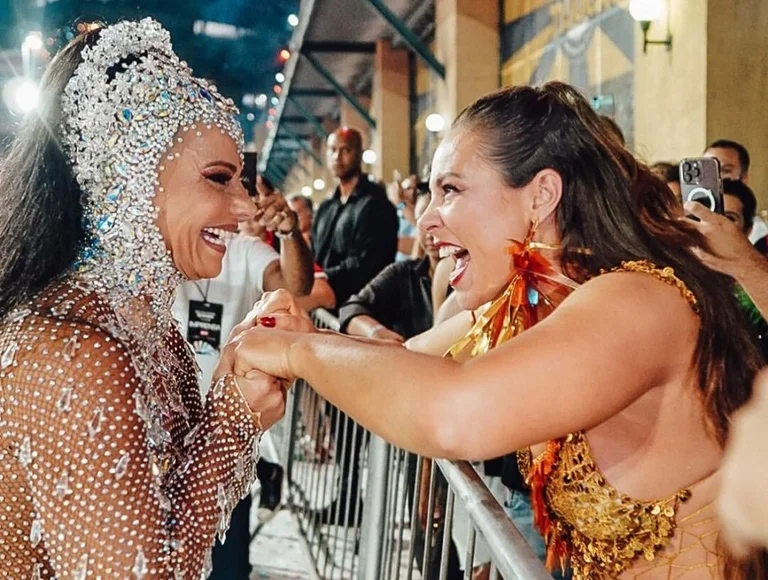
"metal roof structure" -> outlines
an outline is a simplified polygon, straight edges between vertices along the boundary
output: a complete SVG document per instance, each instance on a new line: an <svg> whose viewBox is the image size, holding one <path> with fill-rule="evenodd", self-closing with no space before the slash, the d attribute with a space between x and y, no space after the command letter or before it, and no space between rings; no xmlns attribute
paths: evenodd
<svg viewBox="0 0 768 580"><path fill-rule="evenodd" d="M300 20L288 46L291 53L284 70L285 79L275 96L277 103L270 111L266 124L268 130L261 156L260 170L274 181L281 182L294 165L300 153L304 152L322 166L323 161L313 152L311 142L314 137L326 138L327 132L322 123L327 119L338 120L340 100L346 99L373 128L376 123L358 97L370 97L377 39L388 38L405 45L422 58L439 74L444 74L442 66L421 40L431 33L434 25L434 0L302 0L298 14Z"/></svg>
<svg viewBox="0 0 768 580"><path fill-rule="evenodd" d="M196 75L212 80L224 95L233 98L242 110L242 121L248 136L254 126L264 121L268 104L259 100L257 96L271 94L276 75L284 66L278 54L288 43L293 31L287 17L298 12L300 0L90 0L0 0L0 85L26 72L38 78L46 63L45 52L54 52L56 44L63 44L67 36L72 37L73 23L80 21L102 21L107 23L150 16L158 20L170 31L177 53L192 66ZM22 40L32 31L40 31L46 42L40 58L36 58L31 71L24 71L21 52ZM0 103L0 133L12 132L15 119Z"/></svg>

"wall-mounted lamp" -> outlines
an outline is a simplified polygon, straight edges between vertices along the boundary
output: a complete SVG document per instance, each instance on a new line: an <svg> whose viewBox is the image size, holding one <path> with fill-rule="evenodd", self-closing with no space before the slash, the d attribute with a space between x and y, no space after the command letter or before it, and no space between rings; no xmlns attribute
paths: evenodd
<svg viewBox="0 0 768 580"><path fill-rule="evenodd" d="M664 40L649 39L648 34L651 23L660 19L664 13L664 0L631 0L628 8L633 19L639 22L643 33L643 52L646 53L648 45L662 45L666 46L668 51L671 50L672 42L672 37L670 27L670 19L669 8L666 12L667 22L667 36Z"/></svg>

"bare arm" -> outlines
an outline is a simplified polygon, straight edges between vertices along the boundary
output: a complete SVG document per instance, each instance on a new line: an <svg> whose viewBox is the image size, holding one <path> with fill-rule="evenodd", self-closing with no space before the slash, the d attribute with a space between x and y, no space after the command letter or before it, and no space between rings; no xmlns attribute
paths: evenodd
<svg viewBox="0 0 768 580"><path fill-rule="evenodd" d="M721 215L711 212L700 203L690 202L685 205L686 212L696 217L699 221L689 220L690 224L699 230L707 239L710 244L712 253L700 249L696 250L699 257L709 267L732 277L741 285L764 318L768 319L768 260L750 243L745 234L737 225Z"/></svg>
<svg viewBox="0 0 768 580"><path fill-rule="evenodd" d="M306 296L300 296L296 298L297 303L307 312L319 308L324 308L328 310L333 310L336 306L336 299L333 290L328 282L326 278L315 278L310 294Z"/></svg>
<svg viewBox="0 0 768 580"><path fill-rule="evenodd" d="M311 293L314 278L312 268L313 259L311 253L302 236L296 234L292 239L282 240L280 250L280 260L270 264L264 273L263 283L265 291L272 291L283 288L299 296L305 296Z"/></svg>
<svg viewBox="0 0 768 580"><path fill-rule="evenodd" d="M412 352L395 346L370 345L329 333L311 334L257 330L244 338L235 368L239 375L254 367L279 376L301 376L322 395L370 429L395 444L425 456L470 459L488 459L577 430L588 429L612 417L650 389L688 372L698 331L698 320L676 290L643 274L618 274L601 276L575 291L547 320L487 354L465 363Z"/></svg>
<svg viewBox="0 0 768 580"><path fill-rule="evenodd" d="M281 240L279 267L270 266L264 274L263 281L263 287L265 291L271 291L283 288L299 296L309 294L312 288L313 280L313 256L302 235L298 230L298 219L296 213L289 208L284 197L278 190L269 191L259 176L257 183L259 198L257 204L260 214L260 221L269 231L286 234L291 233L292 237Z"/></svg>
<svg viewBox="0 0 768 580"><path fill-rule="evenodd" d="M356 316L350 320L347 327L347 331L349 335L388 340L394 340L400 342L404 341L403 337L395 332L389 329L372 317L364 314Z"/></svg>

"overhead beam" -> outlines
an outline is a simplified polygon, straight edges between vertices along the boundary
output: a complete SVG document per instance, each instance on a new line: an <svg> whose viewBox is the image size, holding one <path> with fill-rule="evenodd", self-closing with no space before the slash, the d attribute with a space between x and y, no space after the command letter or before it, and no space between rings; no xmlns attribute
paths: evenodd
<svg viewBox="0 0 768 580"><path fill-rule="evenodd" d="M376 123L369 113L353 95L342 85L336 79L330 71L311 53L302 52L302 54L310 63L315 69L338 93L342 97L351 105L372 128L376 128Z"/></svg>
<svg viewBox="0 0 768 580"><path fill-rule="evenodd" d="M375 54L376 50L376 44L372 42L365 42L343 41L328 40L324 41L305 41L302 46L302 52L329 53L360 53Z"/></svg>
<svg viewBox="0 0 768 580"><path fill-rule="evenodd" d="M290 94L294 96L325 98L333 97L337 97L338 93L336 90L324 88L304 87L296 87L292 89Z"/></svg>
<svg viewBox="0 0 768 580"><path fill-rule="evenodd" d="M311 21L317 0L301 0L299 7L299 24L294 30L289 45L291 49L291 54L284 68L285 79L282 86L283 90L279 98L274 122L267 135L262 150L259 166L264 169L268 164L275 137L281 125L281 121L287 100L287 96L291 91L297 66L300 59L300 48L303 44L309 25Z"/></svg>
<svg viewBox="0 0 768 580"><path fill-rule="evenodd" d="M322 167L324 165L323 162L309 146L302 140L297 137L295 133L288 129L286 125L282 125L281 130L293 137L295 141L309 156L313 158L318 165Z"/></svg>
<svg viewBox="0 0 768 580"><path fill-rule="evenodd" d="M378 14L382 16L403 40L440 78L445 79L445 67L435 56L429 47L393 12L386 5L383 0L365 0Z"/></svg>
<svg viewBox="0 0 768 580"><path fill-rule="evenodd" d="M274 184L272 185L278 186L284 182L286 175L280 170L279 170L275 164L270 164L264 171L265 176Z"/></svg>
<svg viewBox="0 0 768 580"><path fill-rule="evenodd" d="M293 140L293 136L281 135L278 134L275 138L275 141L278 141ZM308 134L297 134L296 137L306 140L310 140L313 136L314 135Z"/></svg>
<svg viewBox="0 0 768 580"><path fill-rule="evenodd" d="M294 95L288 95L288 98L296 109L305 117L305 119L311 123L315 129L316 134L324 139L328 139L329 133L317 119L317 117L310 112Z"/></svg>
<svg viewBox="0 0 768 580"><path fill-rule="evenodd" d="M282 118L282 122L287 123L304 124L310 121L302 115L298 116L293 116L287 115ZM322 118L318 116L314 117L317 122L321 122Z"/></svg>

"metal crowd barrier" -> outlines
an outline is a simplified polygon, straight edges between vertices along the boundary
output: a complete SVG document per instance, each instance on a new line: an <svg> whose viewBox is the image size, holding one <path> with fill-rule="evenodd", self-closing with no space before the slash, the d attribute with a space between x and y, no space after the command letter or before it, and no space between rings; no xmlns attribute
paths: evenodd
<svg viewBox="0 0 768 580"><path fill-rule="evenodd" d="M453 580L459 574L466 579L472 579L477 538L483 538L491 558L488 578L510 580L552 580L550 576L471 464L465 462L427 461L390 445L380 438L371 434L321 397L305 382L299 380L289 396L284 450L288 490L288 506L296 514L301 532L307 543L318 575L323 579L364 580ZM470 524L463 572L458 572L456 558L450 554L454 509L457 503L464 508ZM338 330L338 319L323 310L312 313L318 328ZM435 513L443 514L442 522L435 521Z"/></svg>

